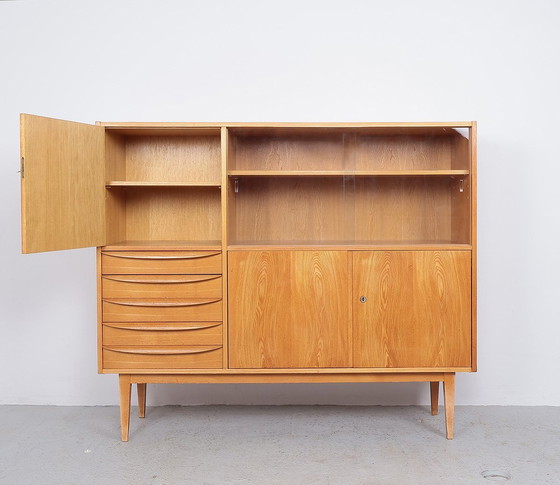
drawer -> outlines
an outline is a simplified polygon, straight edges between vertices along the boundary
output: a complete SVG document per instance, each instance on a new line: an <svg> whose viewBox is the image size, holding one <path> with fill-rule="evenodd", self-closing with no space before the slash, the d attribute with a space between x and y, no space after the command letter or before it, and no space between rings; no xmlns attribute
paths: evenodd
<svg viewBox="0 0 560 485"><path fill-rule="evenodd" d="M222 277L218 275L103 275L102 280L102 293L104 298L222 298Z"/></svg>
<svg viewBox="0 0 560 485"><path fill-rule="evenodd" d="M222 324L214 322L203 322L175 323L171 322L159 323L138 323L113 323L103 324L103 345L116 346L149 346L158 345L162 346L187 345L222 345Z"/></svg>
<svg viewBox="0 0 560 485"><path fill-rule="evenodd" d="M102 253L101 265L103 274L222 274L222 260L221 251L107 251Z"/></svg>
<svg viewBox="0 0 560 485"><path fill-rule="evenodd" d="M103 368L112 370L127 369L183 369L222 368L222 346L161 347L148 347L104 346L102 352Z"/></svg>
<svg viewBox="0 0 560 485"><path fill-rule="evenodd" d="M222 321L222 301L220 297L212 299L144 299L140 300L126 299L103 299L103 322L174 322L197 321Z"/></svg>

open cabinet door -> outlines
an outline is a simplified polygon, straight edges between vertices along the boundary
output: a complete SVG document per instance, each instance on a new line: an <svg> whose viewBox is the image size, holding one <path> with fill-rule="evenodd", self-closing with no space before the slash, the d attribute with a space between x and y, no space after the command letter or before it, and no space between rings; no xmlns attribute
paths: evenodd
<svg viewBox="0 0 560 485"><path fill-rule="evenodd" d="M22 252L28 253L105 245L106 236L105 217L104 127L21 114L21 179L22 201Z"/></svg>

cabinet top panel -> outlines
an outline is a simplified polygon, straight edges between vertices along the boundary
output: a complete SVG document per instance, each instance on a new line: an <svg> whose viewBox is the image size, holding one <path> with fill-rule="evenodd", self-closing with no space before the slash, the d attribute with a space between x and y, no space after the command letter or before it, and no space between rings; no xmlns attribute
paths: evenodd
<svg viewBox="0 0 560 485"><path fill-rule="evenodd" d="M271 129L288 130L297 129L298 132L318 130L322 132L329 130L348 129L361 130L369 132L377 131L386 134L394 130L395 134L414 132L420 134L449 134L452 128L470 128L476 125L476 121L442 122L379 122L357 123L327 122L202 122L198 123L190 122L98 122L97 124L111 130L128 130L130 135L137 131L147 135L151 131L176 129L180 135L195 130L205 131L209 135L214 134L222 127L230 128L234 131L241 134L245 132L255 133L263 129Z"/></svg>

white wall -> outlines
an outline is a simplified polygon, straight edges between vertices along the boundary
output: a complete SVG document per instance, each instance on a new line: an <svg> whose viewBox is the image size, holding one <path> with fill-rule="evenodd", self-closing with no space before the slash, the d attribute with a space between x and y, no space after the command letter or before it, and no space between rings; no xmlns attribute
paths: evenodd
<svg viewBox="0 0 560 485"><path fill-rule="evenodd" d="M560 333L560 164L558 154L560 63L560 3L553 0L451 2L446 0L404 1L299 0L257 1L92 1L0 1L0 214L0 403L65 404L116 404L118 395L116 377L96 375L95 257L93 248L24 256L20 254L18 113L24 112L91 123L97 120L116 121L438 121L479 120L479 373L458 376L457 404L559 405ZM149 396L151 403L427 403L427 385L371 385L153 386Z"/></svg>

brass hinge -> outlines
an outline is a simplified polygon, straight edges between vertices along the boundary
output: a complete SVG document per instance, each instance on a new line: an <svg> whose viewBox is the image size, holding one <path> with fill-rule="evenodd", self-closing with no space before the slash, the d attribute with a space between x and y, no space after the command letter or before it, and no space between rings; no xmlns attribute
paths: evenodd
<svg viewBox="0 0 560 485"><path fill-rule="evenodd" d="M21 157L20 166L20 171L19 171L21 174L21 178L24 178L24 157Z"/></svg>

